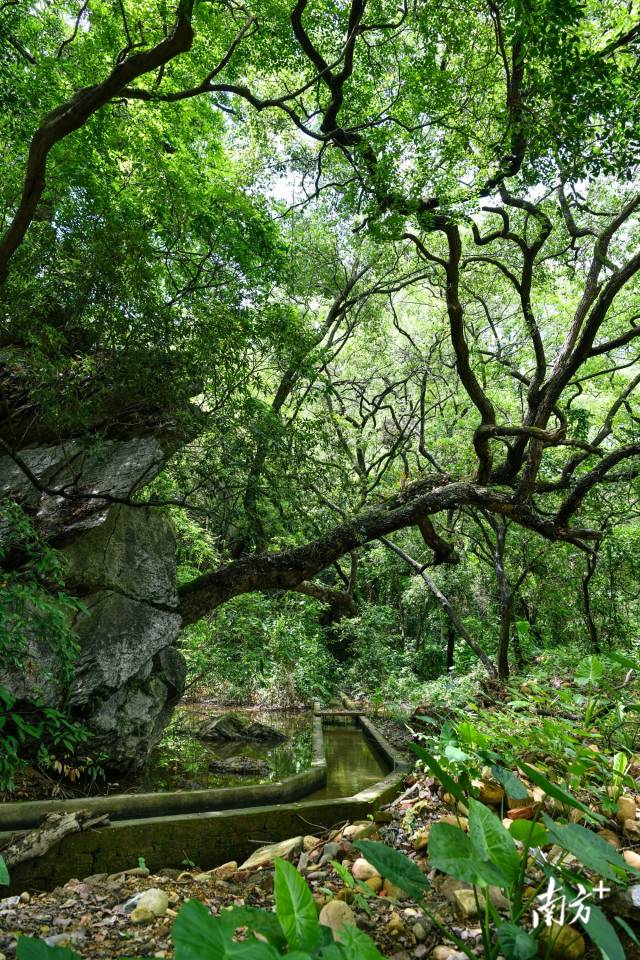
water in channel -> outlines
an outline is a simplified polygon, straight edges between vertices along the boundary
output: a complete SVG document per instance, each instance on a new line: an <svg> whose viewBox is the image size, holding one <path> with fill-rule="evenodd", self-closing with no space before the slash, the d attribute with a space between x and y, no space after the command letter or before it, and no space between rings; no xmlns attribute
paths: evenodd
<svg viewBox="0 0 640 960"><path fill-rule="evenodd" d="M282 780L309 767L313 758L313 716L309 713L234 709L234 713L268 725L285 734L288 739L282 743L246 742L217 742L201 740L196 731L205 720L222 712L218 705L186 704L179 707L162 740L152 752L143 771L134 776L109 784L106 792L147 792L231 787ZM383 778L388 771L383 760L375 753L359 728L350 725L324 726L324 738L328 777L326 786L304 799L321 799L352 795ZM270 773L262 775L232 775L215 772L210 769L211 762L241 756L267 761Z"/></svg>

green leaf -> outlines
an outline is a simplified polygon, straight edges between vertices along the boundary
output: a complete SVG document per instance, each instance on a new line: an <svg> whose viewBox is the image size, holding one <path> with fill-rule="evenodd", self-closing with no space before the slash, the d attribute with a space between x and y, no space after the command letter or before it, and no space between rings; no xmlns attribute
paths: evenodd
<svg viewBox="0 0 640 960"><path fill-rule="evenodd" d="M410 746L414 753L427 765L434 775L442 784L447 792L451 794L458 801L466 804L466 799L461 788L446 771L444 771L436 759L421 747L417 744L411 742Z"/></svg>
<svg viewBox="0 0 640 960"><path fill-rule="evenodd" d="M355 886L355 880L349 871L340 863L338 861L332 860L331 865L338 874L340 878L347 887L352 888Z"/></svg>
<svg viewBox="0 0 640 960"><path fill-rule="evenodd" d="M548 795L566 805L580 810L593 820L600 822L604 822L604 817L591 811L586 805L573 796L566 790L548 780L545 776L524 762L520 762L519 766L522 771L534 784L542 789Z"/></svg>
<svg viewBox="0 0 640 960"><path fill-rule="evenodd" d="M572 854L587 868L610 880L619 881L622 875L627 872L627 866L624 860L612 845L586 828L578 824L570 824L563 826L557 824L545 815L544 820L549 833L550 839L567 852Z"/></svg>
<svg viewBox="0 0 640 960"><path fill-rule="evenodd" d="M246 926L252 931L257 932L266 937L269 942L280 948L284 947L287 941L277 916L273 912L246 906L234 908L219 915L219 919L232 926L233 930Z"/></svg>
<svg viewBox="0 0 640 960"><path fill-rule="evenodd" d="M465 752L455 745L450 743L445 746L444 753L448 760L452 761L463 762L469 759L469 754Z"/></svg>
<svg viewBox="0 0 640 960"><path fill-rule="evenodd" d="M536 940L526 931L512 923L502 923L499 927L497 933L501 948L506 960L529 960L538 953L538 945Z"/></svg>
<svg viewBox="0 0 640 960"><path fill-rule="evenodd" d="M637 945L640 946L640 941L633 930L625 920L621 917L616 915L614 918L615 920L625 932L630 939Z"/></svg>
<svg viewBox="0 0 640 960"><path fill-rule="evenodd" d="M227 950L228 938L225 934L225 924L220 920L216 920L202 902L191 899L181 907L172 929L172 937L176 948L175 952L176 960L219 960L229 956Z"/></svg>
<svg viewBox="0 0 640 960"><path fill-rule="evenodd" d="M549 835L543 826L537 822L520 819L513 821L509 828L509 833L514 839L523 843L528 847L540 847L549 843Z"/></svg>
<svg viewBox="0 0 640 960"><path fill-rule="evenodd" d="M316 906L309 887L292 864L277 857L275 863L275 881L274 885L277 917L283 930L289 946L313 951L319 942L320 934Z"/></svg>
<svg viewBox="0 0 640 960"><path fill-rule="evenodd" d="M10 881L9 872L3 857L0 854L0 885L9 885Z"/></svg>
<svg viewBox="0 0 640 960"><path fill-rule="evenodd" d="M338 935L339 940L344 950L346 960L383 960L382 956L369 936L353 925L348 924L340 928Z"/></svg>
<svg viewBox="0 0 640 960"><path fill-rule="evenodd" d="M594 655L590 655L581 659L576 667L575 682L580 686L595 685L602 677L603 671L602 662L598 656Z"/></svg>
<svg viewBox="0 0 640 960"><path fill-rule="evenodd" d="M602 656L617 663L625 668L640 671L640 661L635 660L628 657L617 652L607 652L602 654Z"/></svg>
<svg viewBox="0 0 640 960"><path fill-rule="evenodd" d="M428 848L430 865L456 879L476 885L494 884L503 887L508 885L508 880L497 867L480 859L468 836L459 827L446 823L437 823L431 828Z"/></svg>
<svg viewBox="0 0 640 960"><path fill-rule="evenodd" d="M415 899L420 899L429 884L425 876L416 864L406 856L393 848L382 843L368 840L359 840L354 844L363 854L366 860L383 876L399 887Z"/></svg>
<svg viewBox="0 0 640 960"><path fill-rule="evenodd" d="M503 786L508 797L514 800L528 800L529 796L527 788L514 772L499 765L492 765L491 768L492 773L496 780Z"/></svg>
<svg viewBox="0 0 640 960"><path fill-rule="evenodd" d="M16 954L17 960L81 960L78 954L71 950L61 947L49 946L42 940L24 936L20 936L17 941L17 945Z"/></svg>
<svg viewBox="0 0 640 960"><path fill-rule="evenodd" d="M172 936L176 947L174 960L280 960L280 954L272 944L260 942L253 939L238 944L231 939L235 928L241 924L239 920L243 911L225 911L218 917L213 917L207 908L197 900L189 900L181 909L173 925ZM26 960L40 960L35 957Z"/></svg>
<svg viewBox="0 0 640 960"><path fill-rule="evenodd" d="M319 955L319 960L345 960L345 954L343 948L337 944L330 944L323 949Z"/></svg>
<svg viewBox="0 0 640 960"><path fill-rule="evenodd" d="M580 920L582 927L599 949L604 960L625 960L625 952L614 928L597 906L590 905L589 921Z"/></svg>
<svg viewBox="0 0 640 960"><path fill-rule="evenodd" d="M469 805L469 834L472 846L480 859L495 865L511 884L518 878L520 862L514 839L495 814L479 801L470 798Z"/></svg>

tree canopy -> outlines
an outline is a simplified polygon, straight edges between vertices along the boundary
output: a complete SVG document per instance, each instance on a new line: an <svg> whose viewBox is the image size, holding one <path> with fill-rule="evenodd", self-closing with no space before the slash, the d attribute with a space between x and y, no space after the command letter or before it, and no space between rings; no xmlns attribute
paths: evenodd
<svg viewBox="0 0 640 960"><path fill-rule="evenodd" d="M84 437L88 444L140 423L152 409L174 418L181 440L161 475L131 502L170 506L207 531L211 548L181 587L182 622L188 626L234 596L251 591L295 590L352 613L360 556L380 541L420 576L462 637L493 671L506 676L518 591L556 549L585 567L580 579L588 631L598 640L588 592L610 531L635 529L640 445L638 408L639 135L638 17L632 5L615 0L459 0L455 3L301 0L295 4L149 0L25 2L0 4L1 204L0 268L4 381L2 449L23 469L22 448L40 438ZM492 660L449 602L444 568L491 569L501 618L499 651ZM90 491L52 487L47 493L80 500ZM350 554L351 575L338 563Z"/></svg>

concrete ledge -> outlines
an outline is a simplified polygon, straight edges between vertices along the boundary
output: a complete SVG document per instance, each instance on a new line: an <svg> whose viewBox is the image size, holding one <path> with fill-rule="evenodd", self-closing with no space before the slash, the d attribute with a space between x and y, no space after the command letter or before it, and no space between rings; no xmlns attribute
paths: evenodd
<svg viewBox="0 0 640 960"><path fill-rule="evenodd" d="M281 781L228 788L217 788L187 791L167 791L137 794L116 794L56 801L51 800L19 802L0 804L0 831L31 829L38 825L46 814L86 810L97 816L106 812L112 821L131 820L138 818L188 814L206 811L262 806L272 803L295 801L321 788L326 783L327 773L321 718L313 716L313 759L310 767Z"/></svg>
<svg viewBox="0 0 640 960"><path fill-rule="evenodd" d="M260 845L335 827L348 820L364 819L396 795L410 766L366 717L358 716L355 721L393 769L386 777L364 790L350 797L276 804L159 816L120 820L104 828L70 836L36 860L16 866L11 872L12 883L6 894L16 893L26 889L51 889L74 877L81 878L96 873L111 873L137 866L137 857L143 857L152 873L164 867L182 867L187 857L205 871L230 859L242 860ZM9 833L0 834L0 846L8 839Z"/></svg>

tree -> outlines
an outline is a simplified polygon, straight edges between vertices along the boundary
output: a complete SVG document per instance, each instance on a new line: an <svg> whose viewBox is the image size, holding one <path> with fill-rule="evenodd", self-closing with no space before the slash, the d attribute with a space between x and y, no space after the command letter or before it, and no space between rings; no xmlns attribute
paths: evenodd
<svg viewBox="0 0 640 960"><path fill-rule="evenodd" d="M16 435L25 408L47 411L56 435L106 429L115 385L126 392L135 382L140 405L161 402L184 411L185 433L199 438L184 450L171 479L175 502L219 514L216 479L235 460L233 504L220 527L221 567L202 573L180 591L185 625L232 597L251 590L299 589L342 556L407 527L418 526L437 563L454 563L458 555L439 529L439 515L467 508L500 530L508 523L590 554L600 534L580 519L598 491L635 483L640 450L633 401L637 381L632 350L640 330L633 304L640 258L636 251L640 197L631 185L637 159L638 79L631 63L639 29L625 4L561 2L422 4L412 8L356 0L332 15L306 1L251 10L181 0L168 20L159 7L132 0L117 10L89 2L70 15L64 3L49 8L41 31L27 6L0 13L11 47L2 101L16 97L19 120L3 123L5 228L0 244L0 271L12 383L19 366L21 388L12 392L2 446L23 467ZM286 245L272 218L273 200L257 194L273 148L308 203L331 197L336 232L352 249L349 269L332 284L313 284L300 310L295 282L286 275ZM299 486L315 493L313 518L281 496L264 497L265 476L317 414L342 449L334 471ZM373 397L374 378L340 375L336 343L347 344L354 369L369 362L356 317L371 302L386 324L390 374ZM415 337L403 326L402 291L410 285L427 317ZM263 151L250 171L228 142L234 134ZM326 523L336 490L342 494L340 523ZM49 492L83 501L88 491L52 488ZM453 394L445 399L438 385L444 366ZM97 260L81 262L88 242ZM267 499L281 517L265 517ZM204 397L197 412L186 401Z"/></svg>

